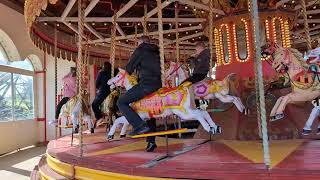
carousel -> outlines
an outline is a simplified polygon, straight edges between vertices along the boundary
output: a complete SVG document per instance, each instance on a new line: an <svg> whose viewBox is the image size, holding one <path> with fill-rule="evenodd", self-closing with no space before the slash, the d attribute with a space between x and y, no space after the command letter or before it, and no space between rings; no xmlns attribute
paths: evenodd
<svg viewBox="0 0 320 180"><path fill-rule="evenodd" d="M315 179L319 177L320 160L316 158L320 153L319 148L320 126L315 122L320 110L318 99L320 92L317 40L320 36L312 31L317 31L316 19L310 17L319 15L319 2L310 0L272 0L268 1L246 0L129 0L122 1L102 0L26 0L24 8L25 19L28 32L35 46L54 57L55 71L55 92L56 104L46 108L55 108L61 97L57 84L59 71L58 60L63 59L75 62L77 71L77 82L78 94L70 100L62 110L58 123L54 125L56 139L48 142L47 151L31 174L31 179L213 179ZM150 95L129 105L143 118L157 118L157 132L125 137L127 129L131 128L125 117L116 115L114 99L137 84L137 77L130 75L123 69L138 45L138 39L143 36L151 36L151 43L158 45L160 52L162 88ZM114 88L103 104L104 120L100 122L93 121L90 105L96 93L94 81L101 65L108 60L112 66L111 78L107 83ZM194 57L195 47L198 41L205 42L210 52L210 61L208 77L197 83L181 83L193 72L190 57ZM158 147L152 152L145 152L146 143L144 137L157 136L156 143ZM193 103L195 99L200 101L199 108ZM70 134L61 133L67 129L72 129ZM79 126L79 132L74 131L75 126ZM115 68L119 68L119 72L115 73Z"/></svg>

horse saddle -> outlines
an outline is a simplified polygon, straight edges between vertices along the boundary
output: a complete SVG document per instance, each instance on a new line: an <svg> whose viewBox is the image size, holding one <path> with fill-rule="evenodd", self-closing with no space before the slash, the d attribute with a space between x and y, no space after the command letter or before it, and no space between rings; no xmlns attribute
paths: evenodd
<svg viewBox="0 0 320 180"><path fill-rule="evenodd" d="M138 101L131 104L131 107L137 112L143 112L148 113L152 117L155 115L159 115L163 113L163 111L169 108L174 108L179 109L183 111L184 110L183 105L187 98L187 94L188 94L187 90L191 83L187 82L179 86L170 88L164 87Z"/></svg>

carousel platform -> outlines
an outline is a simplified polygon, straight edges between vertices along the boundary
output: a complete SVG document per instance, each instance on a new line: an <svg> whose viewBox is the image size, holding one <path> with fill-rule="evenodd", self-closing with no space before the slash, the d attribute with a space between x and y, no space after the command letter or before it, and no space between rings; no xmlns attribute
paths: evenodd
<svg viewBox="0 0 320 180"><path fill-rule="evenodd" d="M208 141L205 139L169 139L169 149L171 156L162 159L166 154L165 138L161 137L157 138L158 147L154 153L143 152L146 145L145 139L133 139L129 138L107 142L104 133L100 132L95 134L84 134L84 154L82 158L79 157L78 137L76 135L73 146L70 145L71 137L67 136L56 140L50 141L47 148L47 153L42 158L32 174L30 179L104 179L108 180L119 179L125 180L178 179L222 179L226 180L279 179L283 180L302 179L319 179L320 175L320 140L304 140L300 139L292 140L279 140L270 142L270 149L272 164L268 171L263 164L263 154L261 142L257 141L244 141L230 140Z"/></svg>

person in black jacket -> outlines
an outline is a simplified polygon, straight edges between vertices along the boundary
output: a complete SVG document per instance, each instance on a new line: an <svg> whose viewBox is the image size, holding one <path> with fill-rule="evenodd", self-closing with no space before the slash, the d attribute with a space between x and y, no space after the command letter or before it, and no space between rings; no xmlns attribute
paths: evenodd
<svg viewBox="0 0 320 180"><path fill-rule="evenodd" d="M104 62L103 68L102 69L99 73L96 80L96 85L97 93L95 98L92 103L92 109L94 113L96 120L96 122L103 118L103 116L100 107L103 102L105 99L110 93L110 88L107 82L111 77L111 64L108 62Z"/></svg>
<svg viewBox="0 0 320 180"><path fill-rule="evenodd" d="M210 65L210 50L205 46L204 42L200 41L196 43L196 54L195 52L196 57L191 59L191 65L193 68L193 72L191 76L184 81L190 81L188 82L194 83L198 82L206 78L209 71Z"/></svg>
<svg viewBox="0 0 320 180"><path fill-rule="evenodd" d="M191 61L191 67L193 68L193 72L191 76L184 81L184 82L188 81L192 83L193 84L201 81L206 78L209 71L210 65L210 50L205 46L204 42L200 41L196 43L196 51L195 56L197 56L193 58L192 56ZM199 100L195 100L195 101L197 108L200 108L200 102Z"/></svg>
<svg viewBox="0 0 320 180"><path fill-rule="evenodd" d="M117 104L119 109L133 127L133 131L129 132L130 136L141 134L153 131L155 130L155 119L149 120L148 124L142 120L139 116L129 105L131 103L137 101L150 94L158 90L162 86L161 79L161 74L160 59L159 50L158 46L150 43L150 38L147 36L142 36L139 40L137 49L133 53L125 69L131 75L134 71L138 71L138 84L133 87L124 94L119 97ZM146 151L153 151L156 147L153 136L153 138L147 138L148 144Z"/></svg>

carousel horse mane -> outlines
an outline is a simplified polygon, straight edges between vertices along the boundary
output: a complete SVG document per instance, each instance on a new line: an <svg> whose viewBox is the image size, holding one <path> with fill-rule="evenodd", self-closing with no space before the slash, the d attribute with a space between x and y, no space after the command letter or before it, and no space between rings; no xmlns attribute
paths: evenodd
<svg viewBox="0 0 320 180"><path fill-rule="evenodd" d="M303 57L303 54L296 49L292 48L287 48L293 55L302 67L306 68L307 70L309 67L309 66L306 62Z"/></svg>
<svg viewBox="0 0 320 180"><path fill-rule="evenodd" d="M137 76L133 75L131 75L127 74L127 78L131 85L132 83L133 86L139 83L137 81Z"/></svg>

